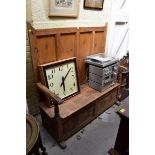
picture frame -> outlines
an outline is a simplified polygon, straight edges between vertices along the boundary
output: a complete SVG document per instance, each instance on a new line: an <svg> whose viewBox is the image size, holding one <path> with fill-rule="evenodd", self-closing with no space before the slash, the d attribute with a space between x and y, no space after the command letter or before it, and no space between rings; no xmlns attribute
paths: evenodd
<svg viewBox="0 0 155 155"><path fill-rule="evenodd" d="M52 16L56 16L71 17L77 17L79 13L79 0L49 0L49 11L48 15L49 17Z"/></svg>
<svg viewBox="0 0 155 155"><path fill-rule="evenodd" d="M103 9L103 6L104 0L84 0L84 8L98 9Z"/></svg>
<svg viewBox="0 0 155 155"><path fill-rule="evenodd" d="M58 96L63 100L65 100L76 95L80 93L80 87L78 77L77 66L76 61L76 57L70 57L72 58L56 61L50 63L39 65L39 69L41 80L41 82L47 86L49 90L51 90L54 94Z"/></svg>

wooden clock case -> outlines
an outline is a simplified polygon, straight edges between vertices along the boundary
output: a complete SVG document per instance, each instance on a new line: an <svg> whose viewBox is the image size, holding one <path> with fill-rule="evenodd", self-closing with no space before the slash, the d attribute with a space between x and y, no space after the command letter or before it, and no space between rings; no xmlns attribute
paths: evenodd
<svg viewBox="0 0 155 155"><path fill-rule="evenodd" d="M49 88L48 81L47 83L46 69L51 68L49 67L54 67L61 66L61 67L65 64L69 63L73 63L75 68L74 69L75 73L75 77L76 87L77 88L76 92L73 93L69 95L64 97L63 100L65 100L72 97L73 96L79 93L80 91L79 79L78 78L77 70L76 57L72 57L70 58L61 60L52 62L50 63L43 64L38 66L39 70L40 77L41 79L41 83ZM49 106L51 106L51 103L49 98L48 104L49 102ZM57 78L56 80L58 80Z"/></svg>

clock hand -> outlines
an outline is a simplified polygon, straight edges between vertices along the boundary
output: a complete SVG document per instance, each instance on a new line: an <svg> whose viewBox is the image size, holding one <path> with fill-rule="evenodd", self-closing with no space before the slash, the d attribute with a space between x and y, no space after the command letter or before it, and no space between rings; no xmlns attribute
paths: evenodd
<svg viewBox="0 0 155 155"><path fill-rule="evenodd" d="M71 69L72 68L70 68L67 73L65 77L64 76L64 80L65 80L69 73Z"/></svg>
<svg viewBox="0 0 155 155"><path fill-rule="evenodd" d="M62 82L60 86L61 87L62 85L65 92L65 87L64 78L62 75Z"/></svg>
<svg viewBox="0 0 155 155"><path fill-rule="evenodd" d="M64 81L68 75L71 69L72 68L70 68L65 76L65 77L62 78L62 82L60 86L61 87L63 85Z"/></svg>

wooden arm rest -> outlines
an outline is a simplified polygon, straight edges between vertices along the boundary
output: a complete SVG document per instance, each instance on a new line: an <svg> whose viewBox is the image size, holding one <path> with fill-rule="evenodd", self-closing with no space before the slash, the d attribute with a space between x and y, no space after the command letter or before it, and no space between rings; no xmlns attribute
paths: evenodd
<svg viewBox="0 0 155 155"><path fill-rule="evenodd" d="M60 104L63 103L63 100L56 95L51 91L44 85L39 82L36 84L38 89L41 91L47 96L51 99L53 100L54 104L56 103Z"/></svg>

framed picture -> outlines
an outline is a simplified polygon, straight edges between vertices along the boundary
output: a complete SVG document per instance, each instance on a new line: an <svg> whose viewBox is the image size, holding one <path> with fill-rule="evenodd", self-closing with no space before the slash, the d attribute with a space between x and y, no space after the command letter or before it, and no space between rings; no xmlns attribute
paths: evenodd
<svg viewBox="0 0 155 155"><path fill-rule="evenodd" d="M49 16L64 16L73 17L77 17L79 12L79 0L49 0Z"/></svg>
<svg viewBox="0 0 155 155"><path fill-rule="evenodd" d="M103 9L103 4L104 0L84 0L84 8L88 8L97 9Z"/></svg>
<svg viewBox="0 0 155 155"><path fill-rule="evenodd" d="M80 88L79 84L77 71L76 58L74 57L71 58L57 61L51 63L45 64L39 66L40 75L44 78L42 78L42 83L44 83L51 91L62 99L66 99L75 95L79 93L80 92Z"/></svg>

